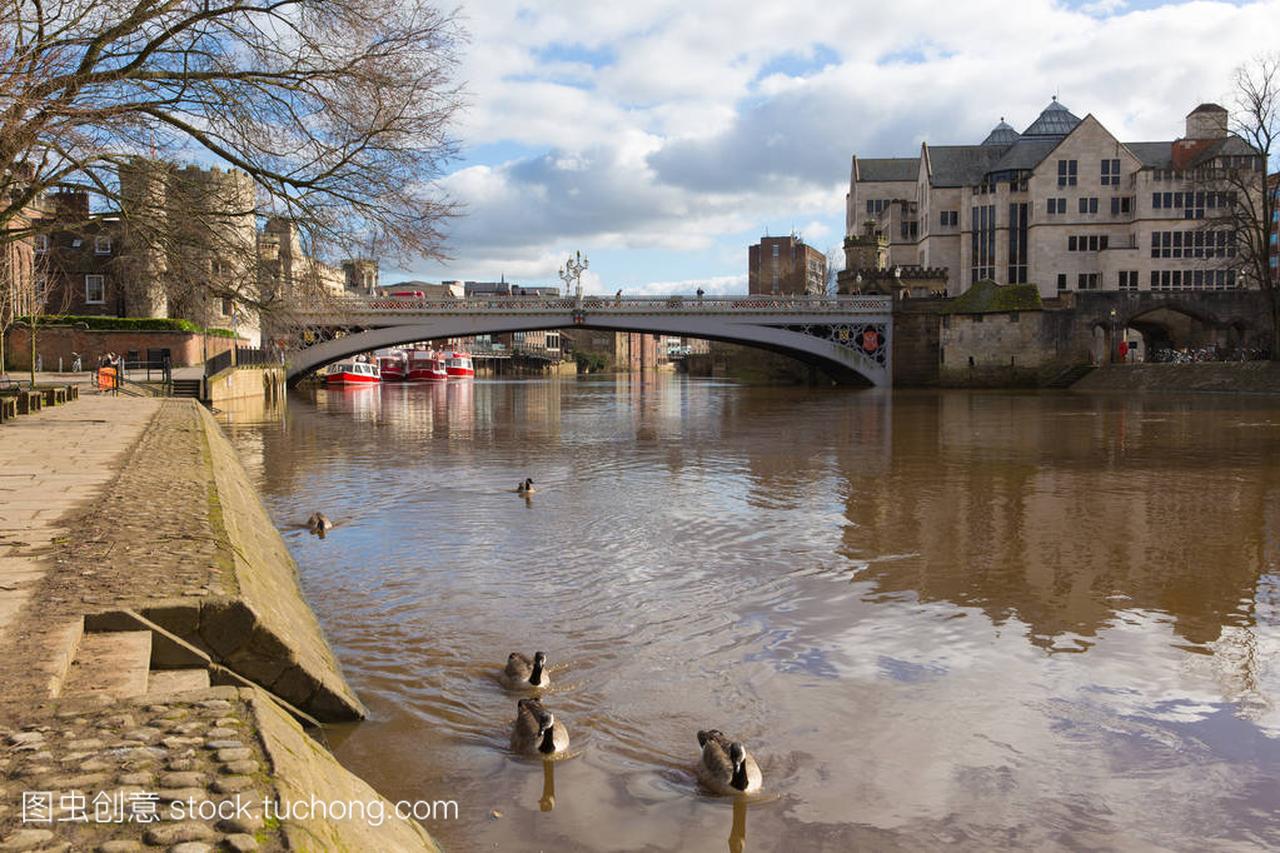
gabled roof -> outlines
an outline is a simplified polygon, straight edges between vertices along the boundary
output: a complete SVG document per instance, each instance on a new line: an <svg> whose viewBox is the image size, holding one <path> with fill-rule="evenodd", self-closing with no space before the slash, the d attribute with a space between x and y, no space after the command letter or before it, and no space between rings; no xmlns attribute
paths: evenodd
<svg viewBox="0 0 1280 853"><path fill-rule="evenodd" d="M967 146L927 146L927 152L931 168L930 177L932 185L945 187L966 186L978 184L1000 158L1006 149L1000 146L971 145Z"/></svg>
<svg viewBox="0 0 1280 853"><path fill-rule="evenodd" d="M909 181L913 182L917 179L919 167L919 157L909 158L856 158L857 181Z"/></svg>
<svg viewBox="0 0 1280 853"><path fill-rule="evenodd" d="M1023 133L1022 137L1061 137L1067 135L1076 125L1080 123L1081 119L1070 112L1065 106L1058 102L1055 95L1050 103Z"/></svg>

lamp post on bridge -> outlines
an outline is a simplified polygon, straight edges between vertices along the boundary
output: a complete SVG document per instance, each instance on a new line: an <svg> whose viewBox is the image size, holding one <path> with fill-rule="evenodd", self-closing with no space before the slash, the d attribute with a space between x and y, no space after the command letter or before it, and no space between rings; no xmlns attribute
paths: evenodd
<svg viewBox="0 0 1280 853"><path fill-rule="evenodd" d="M583 296L581 278L582 273L589 267L589 262L578 250L573 257L569 258L559 271L559 277L564 281L567 295L569 286L573 285L575 289L575 300L580 306Z"/></svg>

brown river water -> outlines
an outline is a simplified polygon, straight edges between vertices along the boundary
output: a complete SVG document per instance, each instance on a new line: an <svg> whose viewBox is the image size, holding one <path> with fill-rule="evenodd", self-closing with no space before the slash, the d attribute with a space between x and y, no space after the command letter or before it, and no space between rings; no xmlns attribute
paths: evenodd
<svg viewBox="0 0 1280 853"><path fill-rule="evenodd" d="M227 412L226 425L298 560L304 588L371 719L326 732L340 760L393 800L455 800L459 815L424 822L448 851L805 851L961 849L1234 850L1280 848L1280 399L1204 395L1190 398L758 388L665 375L400 386L293 394L279 420ZM553 683L543 701L570 729L572 756L547 767L507 752L516 699L495 680L509 650L547 652ZM743 740L762 766L767 794L743 806L699 793L692 771L699 754L696 729L716 726ZM340 523L324 541L291 528L319 509ZM528 475L538 490L528 502L512 490Z"/></svg>

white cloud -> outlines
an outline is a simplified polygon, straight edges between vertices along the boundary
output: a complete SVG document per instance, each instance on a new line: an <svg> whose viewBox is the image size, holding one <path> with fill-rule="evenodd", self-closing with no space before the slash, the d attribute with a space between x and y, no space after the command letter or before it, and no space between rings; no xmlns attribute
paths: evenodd
<svg viewBox="0 0 1280 853"><path fill-rule="evenodd" d="M533 7L516 0L475 0L464 7L472 37L463 71L473 103L458 131L468 146L512 142L543 154L459 169L444 184L469 210L453 229L454 269L467 276L496 274L496 262L512 276L553 275L563 248L656 248L693 253L719 252L727 236L803 221L803 234L821 248L840 239L830 226L841 221L850 156L912 155L923 138L936 144L978 142L1002 116L1021 130L1056 93L1078 116L1092 112L1122 139L1168 139L1180 133L1184 114L1200 101L1225 99L1232 69L1263 45L1280 43L1280 0L1238 4L1200 1L1131 12L1120 0L1099 0L1074 10L1052 0L979 0L949 4L912 0L874 7L803 0L782 4L743 4L735 0L602 4L579 0ZM746 245L728 261L740 270Z"/></svg>

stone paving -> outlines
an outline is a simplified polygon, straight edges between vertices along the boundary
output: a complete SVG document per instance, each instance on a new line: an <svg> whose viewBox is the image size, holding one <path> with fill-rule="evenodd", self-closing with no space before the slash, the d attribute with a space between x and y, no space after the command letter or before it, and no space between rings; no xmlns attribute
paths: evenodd
<svg viewBox="0 0 1280 853"><path fill-rule="evenodd" d="M63 519L96 499L104 487L116 477L118 460L133 446L161 405L159 401L83 394L79 400L7 422L0 429L0 639L4 638L15 618L48 570L50 551L71 533Z"/></svg>
<svg viewBox="0 0 1280 853"><path fill-rule="evenodd" d="M92 850L107 853L164 848L180 853L201 853L215 849L241 851L283 849L274 789L245 695L232 686L160 697L146 697L124 702L69 700L51 706L12 729L0 729L0 851Z"/></svg>

